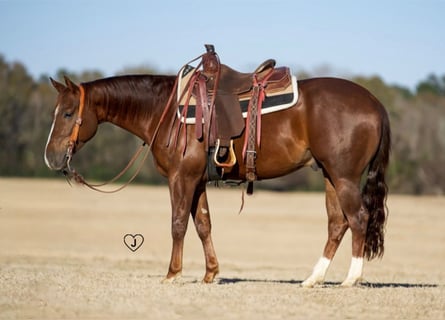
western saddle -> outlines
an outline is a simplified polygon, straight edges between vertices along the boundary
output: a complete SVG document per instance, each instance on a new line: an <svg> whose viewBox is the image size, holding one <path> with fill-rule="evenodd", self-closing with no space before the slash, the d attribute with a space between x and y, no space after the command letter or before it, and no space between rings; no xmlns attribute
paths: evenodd
<svg viewBox="0 0 445 320"><path fill-rule="evenodd" d="M207 134L206 147L209 155L208 168L209 180L223 180L224 172L230 172L237 161L232 140L242 135L245 129L245 139L243 149L243 159L246 165L246 179L249 183L248 192L252 187L252 182L257 179L255 170L256 150L260 147L261 135L261 106L268 93L276 92L288 87L291 83L291 75L288 67L275 68L275 60L269 59L265 61L252 73L245 73L239 72L221 63L213 45L205 45L206 51L201 57L202 70L195 71L195 76L189 84L190 92L196 99L196 135L197 139L203 139L203 127ZM244 99L250 99L247 112L247 118L244 122L239 100Z"/></svg>

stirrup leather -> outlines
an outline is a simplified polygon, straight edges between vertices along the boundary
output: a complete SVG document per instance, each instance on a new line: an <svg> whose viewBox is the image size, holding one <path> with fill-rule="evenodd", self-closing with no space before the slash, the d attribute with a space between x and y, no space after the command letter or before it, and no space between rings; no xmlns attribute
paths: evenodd
<svg viewBox="0 0 445 320"><path fill-rule="evenodd" d="M230 143L228 159L224 162L222 162L222 163L218 161L218 155L217 157L220 147L220 139L216 139L216 143L214 155L214 159L213 157L214 162L218 167L229 168L233 167L236 163L236 156L233 147L233 140L230 140Z"/></svg>

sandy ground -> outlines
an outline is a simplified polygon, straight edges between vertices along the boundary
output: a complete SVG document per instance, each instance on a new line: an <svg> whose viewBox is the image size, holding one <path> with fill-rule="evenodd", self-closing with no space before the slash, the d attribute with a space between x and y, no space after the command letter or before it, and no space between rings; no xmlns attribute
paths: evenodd
<svg viewBox="0 0 445 320"><path fill-rule="evenodd" d="M208 285L199 283L204 274L204 259L201 245L191 222L186 239L183 279L175 284L160 284L167 271L171 248L170 227L170 207L167 189L133 185L118 194L104 195L79 187L70 187L62 180L0 179L0 319L36 318L95 319L205 319L445 319L445 197L414 197L391 195L388 202L390 217L387 227L386 252L384 258L365 263L364 282L360 287L345 289L337 287L347 274L350 260L350 233L346 236L328 273L325 285L310 289L301 288L300 284L310 273L322 250L326 237L327 228L323 194L305 193L275 193L260 191L247 198L244 211L238 215L241 199L241 190L209 189L209 198L213 223L213 236L221 271L215 283ZM123 237L127 234L143 234L145 243L133 253L123 244Z"/></svg>

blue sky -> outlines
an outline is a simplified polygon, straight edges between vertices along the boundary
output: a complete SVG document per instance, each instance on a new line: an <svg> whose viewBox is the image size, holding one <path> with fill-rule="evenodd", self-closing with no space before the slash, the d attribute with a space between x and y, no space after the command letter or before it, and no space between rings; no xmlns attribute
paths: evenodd
<svg viewBox="0 0 445 320"><path fill-rule="evenodd" d="M204 42L214 44L222 62L246 72L268 58L275 58L278 65L288 65L295 71L305 70L317 75L331 75L345 77L356 75L380 75L388 84L397 84L411 88L430 73L445 75L445 0L348 1L246 0L210 1L164 0L148 1L80 0L76 1L48 0L0 0L0 53L8 62L21 61L33 76L38 77L43 74L54 76L57 70L64 68L74 72L86 70L99 70L107 77L127 67L150 66L163 73L174 73L186 62L202 53Z"/></svg>

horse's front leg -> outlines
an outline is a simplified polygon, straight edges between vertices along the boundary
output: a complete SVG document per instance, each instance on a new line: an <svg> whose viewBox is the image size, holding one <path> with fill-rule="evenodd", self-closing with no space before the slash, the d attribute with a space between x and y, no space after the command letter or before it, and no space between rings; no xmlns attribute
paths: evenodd
<svg viewBox="0 0 445 320"><path fill-rule="evenodd" d="M172 220L171 231L173 243L170 263L168 272L166 278L162 281L165 283L172 282L181 277L183 261L183 252L184 238L186 233L190 211L191 209L193 196L196 188L196 184L192 184L189 180L187 184L184 178L177 178L169 180L169 186L172 211Z"/></svg>
<svg viewBox="0 0 445 320"><path fill-rule="evenodd" d="M211 236L211 223L206 191L206 184L201 182L196 189L193 199L191 210L191 212L197 232L202 242L205 256L206 266L206 272L202 282L206 283L212 283L219 270L219 266Z"/></svg>

